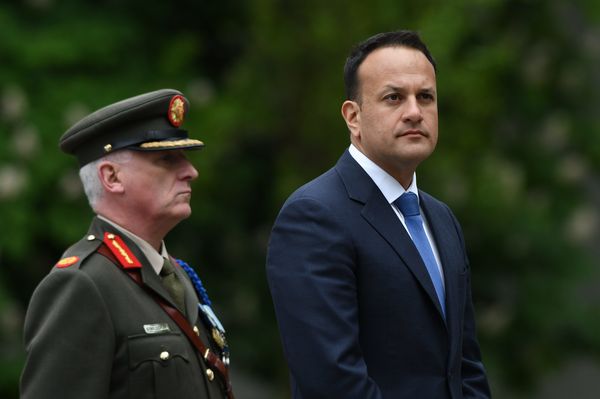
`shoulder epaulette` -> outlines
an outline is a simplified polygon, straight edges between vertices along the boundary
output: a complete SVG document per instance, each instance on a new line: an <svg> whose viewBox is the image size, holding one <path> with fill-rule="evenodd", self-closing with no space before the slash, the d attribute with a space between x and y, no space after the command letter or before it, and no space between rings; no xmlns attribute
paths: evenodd
<svg viewBox="0 0 600 399"><path fill-rule="evenodd" d="M102 241L98 239L93 235L89 235L79 241L66 250L59 261L53 267L61 269L68 268L78 268L85 259L95 252L102 243Z"/></svg>
<svg viewBox="0 0 600 399"><path fill-rule="evenodd" d="M141 264L131 250L125 243L119 235L106 232L101 239L93 235L89 235L72 246L64 253L62 257L54 266L56 268L79 268L84 260L92 254L96 252L101 245L105 245L111 252L118 263L125 268L142 268Z"/></svg>

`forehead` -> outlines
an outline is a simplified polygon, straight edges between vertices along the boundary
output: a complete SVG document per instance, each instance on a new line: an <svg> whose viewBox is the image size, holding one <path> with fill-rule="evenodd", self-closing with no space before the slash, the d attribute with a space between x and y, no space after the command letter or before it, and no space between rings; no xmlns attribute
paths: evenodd
<svg viewBox="0 0 600 399"><path fill-rule="evenodd" d="M412 48L399 46L385 47L377 49L368 55L358 69L358 76L361 83L364 87L375 85L375 86L391 84L398 85L410 82L435 87L435 71L433 65L421 51Z"/></svg>

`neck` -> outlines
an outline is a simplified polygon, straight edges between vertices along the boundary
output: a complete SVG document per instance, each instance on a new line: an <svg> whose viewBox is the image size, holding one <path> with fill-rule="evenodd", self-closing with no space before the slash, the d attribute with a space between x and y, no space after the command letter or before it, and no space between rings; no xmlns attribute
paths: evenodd
<svg viewBox="0 0 600 399"><path fill-rule="evenodd" d="M408 160L400 160L396 158L384 157L378 157L368 154L364 149L361 144L356 142L355 140L350 140L356 149L372 162L378 166L400 183L405 190L409 188L412 182L413 177L419 162Z"/></svg>
<svg viewBox="0 0 600 399"><path fill-rule="evenodd" d="M390 174L395 179L400 183L405 190L409 190L408 189L412 183L412 180L414 175L414 171L405 173L393 173L387 170L385 171Z"/></svg>
<svg viewBox="0 0 600 399"><path fill-rule="evenodd" d="M171 228L167 228L165 227L161 228L153 224L146 221L132 221L131 218L125 217L116 212L106 212L98 211L97 214L107 219L137 236L148 243L158 252L160 252L163 239Z"/></svg>

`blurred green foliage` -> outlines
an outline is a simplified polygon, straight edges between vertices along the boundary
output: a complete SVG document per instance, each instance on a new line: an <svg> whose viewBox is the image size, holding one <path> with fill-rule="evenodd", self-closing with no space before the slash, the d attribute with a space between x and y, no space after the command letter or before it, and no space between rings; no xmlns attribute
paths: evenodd
<svg viewBox="0 0 600 399"><path fill-rule="evenodd" d="M352 45L377 32L403 28L419 30L437 59L441 139L435 154L419 168L419 186L449 203L462 223L471 259L480 338L493 390L527 396L544 374L581 353L600 360L600 329L596 238L600 228L600 187L596 173L600 166L600 3L594 1L476 0L401 2L389 0L359 1L234 0L161 2L129 1L22 0L2 2L0 13L0 227L0 397L17 397L17 383L23 359L21 336L22 318L32 291L67 246L83 235L92 216L79 185L75 160L59 152L56 141L71 124L90 111L123 98L163 87L180 88L190 99L193 107L185 127L207 143L205 150L191 155L201 174L195 185L192 217L178 226L166 239L170 251L196 267L229 331L235 370L267 385L274 398L287 397L287 375L264 273L264 258L270 227L283 201L295 188L331 167L350 141L339 110L343 97L342 65Z"/></svg>

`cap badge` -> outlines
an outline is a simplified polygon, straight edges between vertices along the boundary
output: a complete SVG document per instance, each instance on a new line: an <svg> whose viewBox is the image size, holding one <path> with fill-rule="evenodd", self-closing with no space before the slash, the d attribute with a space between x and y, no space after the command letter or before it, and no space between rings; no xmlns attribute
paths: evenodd
<svg viewBox="0 0 600 399"><path fill-rule="evenodd" d="M185 111L185 105L184 98L180 95L175 95L171 100L169 105L168 118L170 122L173 126L178 127L183 123Z"/></svg>

